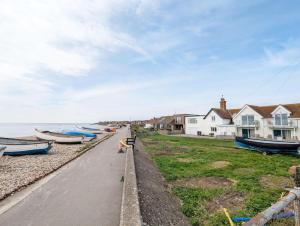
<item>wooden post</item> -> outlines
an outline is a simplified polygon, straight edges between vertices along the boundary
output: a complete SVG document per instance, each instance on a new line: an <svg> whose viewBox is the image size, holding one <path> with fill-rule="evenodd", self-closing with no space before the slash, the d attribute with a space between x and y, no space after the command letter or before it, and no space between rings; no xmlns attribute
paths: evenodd
<svg viewBox="0 0 300 226"><path fill-rule="evenodd" d="M295 220L295 226L300 226L300 214L299 199L295 199L293 203L294 204ZM294 177L295 185L298 189L300 186L300 167L296 167L295 178Z"/></svg>

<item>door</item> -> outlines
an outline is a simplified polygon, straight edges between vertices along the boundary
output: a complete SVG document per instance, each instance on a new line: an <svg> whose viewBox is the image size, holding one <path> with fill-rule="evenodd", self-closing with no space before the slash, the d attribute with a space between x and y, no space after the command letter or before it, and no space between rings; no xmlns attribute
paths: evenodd
<svg viewBox="0 0 300 226"><path fill-rule="evenodd" d="M245 138L249 138L249 129L242 129L242 136Z"/></svg>

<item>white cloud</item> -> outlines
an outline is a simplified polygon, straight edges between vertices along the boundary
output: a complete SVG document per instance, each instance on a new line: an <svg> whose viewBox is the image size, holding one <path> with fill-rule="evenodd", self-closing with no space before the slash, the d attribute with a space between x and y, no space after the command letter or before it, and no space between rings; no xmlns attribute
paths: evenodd
<svg viewBox="0 0 300 226"><path fill-rule="evenodd" d="M0 25L0 65L1 71L0 73L1 81L13 78L32 76L36 75L41 70L48 70L66 75L75 76L82 76L95 67L97 57L102 54L103 50L110 51L116 51L121 48L126 48L144 56L149 56L141 47L137 46L135 40L127 34L111 30L109 22L110 17L131 3L124 0L97 1L79 0L72 1L68 0L42 1L31 0L27 1L15 1L5 0L1 2L0 15L1 20Z"/></svg>

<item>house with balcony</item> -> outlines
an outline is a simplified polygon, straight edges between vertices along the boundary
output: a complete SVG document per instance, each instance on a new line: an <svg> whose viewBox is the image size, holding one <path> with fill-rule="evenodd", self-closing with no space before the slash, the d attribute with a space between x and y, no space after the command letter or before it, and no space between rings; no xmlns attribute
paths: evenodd
<svg viewBox="0 0 300 226"><path fill-rule="evenodd" d="M300 137L300 104L284 104L280 105L261 106L249 105L245 105L233 118L233 122L236 127L236 132L237 136L263 138L282 140L298 140Z"/></svg>

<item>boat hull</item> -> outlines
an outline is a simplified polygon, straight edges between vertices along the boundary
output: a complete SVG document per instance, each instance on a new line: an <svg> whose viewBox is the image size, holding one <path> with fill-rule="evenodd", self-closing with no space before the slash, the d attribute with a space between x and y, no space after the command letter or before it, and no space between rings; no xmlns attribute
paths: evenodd
<svg viewBox="0 0 300 226"><path fill-rule="evenodd" d="M68 131L63 131L63 134L70 135L80 136L84 136L84 141L90 141L97 138L97 135L95 134L90 133L86 132L79 131L67 130Z"/></svg>
<svg viewBox="0 0 300 226"><path fill-rule="evenodd" d="M0 137L0 146L6 147L5 148L4 152L3 150L3 155L15 156L20 155L42 154L47 154L50 149L51 149L52 145L52 143L47 141L30 140L20 139L10 138L6 138Z"/></svg>
<svg viewBox="0 0 300 226"><path fill-rule="evenodd" d="M99 129L94 129L90 128L82 127L77 126L76 128L77 130L85 133L100 134L104 133L104 131Z"/></svg>
<svg viewBox="0 0 300 226"><path fill-rule="evenodd" d="M55 133L47 131L41 131L36 129L35 132L35 134L37 138L42 140L53 141L57 143L64 144L78 144L83 143L84 139L84 137L82 136L76 136L68 135L61 133Z"/></svg>
<svg viewBox="0 0 300 226"><path fill-rule="evenodd" d="M236 137L235 142L235 146L239 148L247 149L257 151L273 154L284 154L299 155L299 151L300 143L296 142L285 142L277 141L267 140L249 139L240 137Z"/></svg>
<svg viewBox="0 0 300 226"><path fill-rule="evenodd" d="M0 147L0 158L3 156L4 152L4 151L6 147L2 146L4 147Z"/></svg>

